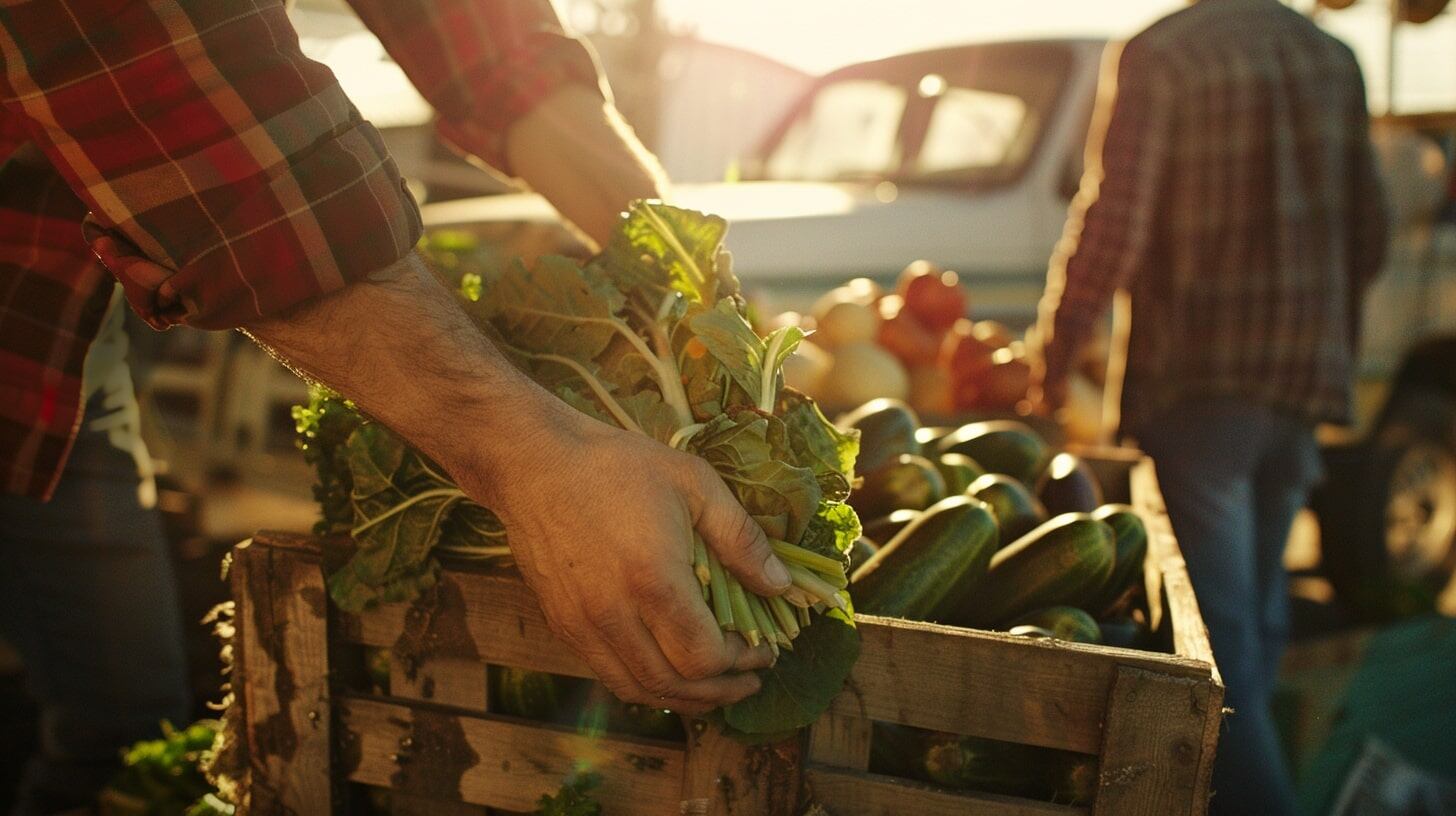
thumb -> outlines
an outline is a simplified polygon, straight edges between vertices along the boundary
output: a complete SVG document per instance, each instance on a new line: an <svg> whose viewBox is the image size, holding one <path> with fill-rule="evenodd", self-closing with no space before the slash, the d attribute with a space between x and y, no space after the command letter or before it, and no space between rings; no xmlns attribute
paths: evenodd
<svg viewBox="0 0 1456 816"><path fill-rule="evenodd" d="M772 551L766 536L757 523L743 508L712 467L702 460L694 458L684 492L687 497L695 528L726 569L730 572L748 589L761 596L777 596L790 586L790 578L786 567Z"/></svg>

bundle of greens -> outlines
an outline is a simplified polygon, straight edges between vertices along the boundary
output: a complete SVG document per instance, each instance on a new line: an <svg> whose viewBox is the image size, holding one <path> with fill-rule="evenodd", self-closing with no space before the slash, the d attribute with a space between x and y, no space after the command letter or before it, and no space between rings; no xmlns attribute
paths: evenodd
<svg viewBox="0 0 1456 816"><path fill-rule="evenodd" d="M457 291L474 322L515 365L569 405L599 420L707 459L766 534L792 574L793 586L783 597L764 599L745 590L698 537L682 546L692 548L695 575L721 627L782 652L759 694L723 710L728 727L749 734L781 733L813 722L840 688L859 650L845 578L849 551L861 528L847 499L858 449L857 433L841 433L804 395L783 386L780 367L805 334L792 326L761 338L751 329L723 241L727 224L720 218L651 202L637 202L620 222L605 252L586 263L546 256L529 268L521 262L500 263L466 236L436 234L424 244L440 275ZM508 556L504 528L488 510L470 501L438 466L337 396L316 388L310 405L295 409L301 445L320 475L315 490L324 514L318 532L352 534L358 551L329 581L331 595L342 608L356 610L379 602L412 598L435 581L438 554L487 558Z"/></svg>
<svg viewBox="0 0 1456 816"><path fill-rule="evenodd" d="M204 774L202 766L213 749L219 725L216 721L203 720L179 730L164 722L160 739L138 742L123 753L123 769L100 794L98 803L99 811L107 816L231 816L236 808L221 796Z"/></svg>

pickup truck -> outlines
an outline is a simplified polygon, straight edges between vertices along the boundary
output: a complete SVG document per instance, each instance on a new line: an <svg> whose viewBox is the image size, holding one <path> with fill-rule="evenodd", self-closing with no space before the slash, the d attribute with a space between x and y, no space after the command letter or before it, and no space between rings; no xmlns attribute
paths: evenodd
<svg viewBox="0 0 1456 816"><path fill-rule="evenodd" d="M730 244L737 274L771 308L802 308L819 294L853 276L889 281L911 260L925 257L959 273L972 292L975 314L1023 327L1032 321L1049 257L1082 172L1082 157L1105 41L1072 39L978 44L906 54L841 68L818 79L742 166L743 182L677 186L672 203L720 214L731 221ZM1388 267L1367 298L1358 390L1360 418L1354 429L1323 429L1329 478L1314 502L1322 527L1323 571L1350 604L1375 617L1444 593L1448 605L1456 600L1456 315L1456 205L1438 209L1451 172L1432 136L1450 141L1456 125L1433 118L1412 127L1394 123L1376 130L1397 213ZM503 255L580 250L548 204L532 194L512 194L431 204L424 209L427 228L465 230L501 243Z"/></svg>

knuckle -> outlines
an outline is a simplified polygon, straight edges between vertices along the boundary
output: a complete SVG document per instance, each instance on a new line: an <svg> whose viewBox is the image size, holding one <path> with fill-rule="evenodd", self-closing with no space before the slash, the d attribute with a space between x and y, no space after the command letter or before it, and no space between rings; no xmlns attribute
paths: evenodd
<svg viewBox="0 0 1456 816"><path fill-rule="evenodd" d="M673 696L677 689L676 679L662 673L650 673L640 681L644 691L658 698Z"/></svg>

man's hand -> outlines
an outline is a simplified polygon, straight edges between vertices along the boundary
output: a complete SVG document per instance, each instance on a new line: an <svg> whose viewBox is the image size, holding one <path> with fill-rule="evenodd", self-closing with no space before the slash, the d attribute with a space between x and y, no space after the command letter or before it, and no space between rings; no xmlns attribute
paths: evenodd
<svg viewBox="0 0 1456 816"><path fill-rule="evenodd" d="M600 246L604 246L619 216L631 200L642 198L662 198L666 177L655 157L644 147L614 107L589 87L568 84L549 96L507 130L505 152L511 170Z"/></svg>
<svg viewBox="0 0 1456 816"><path fill-rule="evenodd" d="M573 410L512 367L469 320L415 254L391 268L287 314L248 326L249 333L304 373L339 390L447 469L467 493L500 514L522 571L555 632L623 699L695 713L743 698L758 689L757 677L742 672L770 664L768 647L749 649L737 634L724 636L706 605L691 567L691 535L695 529L745 587L764 595L779 594L790 582L762 533L707 463L656 441L608 426Z"/></svg>
<svg viewBox="0 0 1456 816"><path fill-rule="evenodd" d="M452 469L466 491L478 496L502 518L521 572L536 594L552 630L589 664L596 675L621 699L696 714L755 693L760 681L747 670L765 667L773 660L766 645L751 650L738 634L721 632L703 597L692 568L691 535L696 530L749 591L776 596L789 586L789 577L761 531L706 462L647 438L613 428L572 412L563 412L537 435L518 441L519 460L479 477Z"/></svg>

